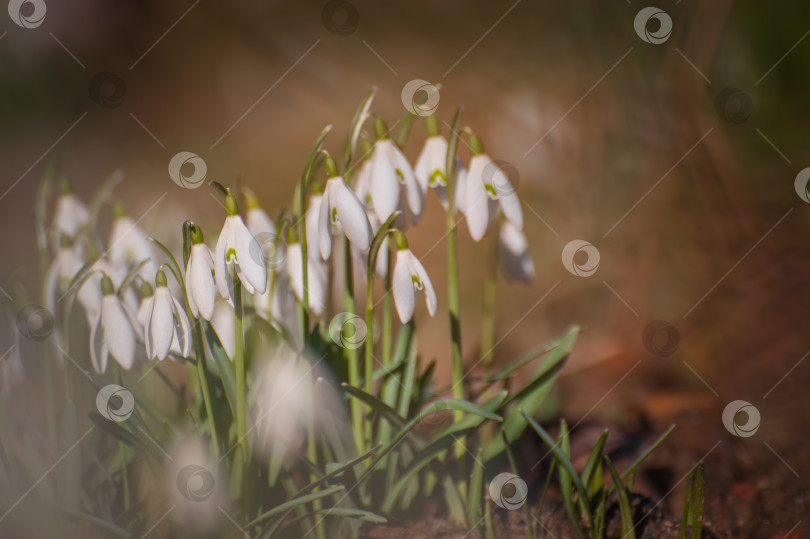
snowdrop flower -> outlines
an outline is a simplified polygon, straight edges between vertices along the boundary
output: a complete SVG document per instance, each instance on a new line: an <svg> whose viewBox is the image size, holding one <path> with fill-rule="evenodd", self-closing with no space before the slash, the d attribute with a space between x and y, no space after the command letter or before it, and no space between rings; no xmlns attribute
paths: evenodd
<svg viewBox="0 0 810 539"><path fill-rule="evenodd" d="M68 236L62 235L60 238L60 247L46 272L44 288L45 306L48 311L52 313L56 313L57 303L57 296L66 290L70 282L83 265L83 260L80 254L78 245L71 245Z"/></svg>
<svg viewBox="0 0 810 539"><path fill-rule="evenodd" d="M465 200L464 209L470 234L474 241L478 241L486 234L499 205L505 217L519 229L523 226L522 210L518 199L507 177L487 155L484 151L483 144L477 135L471 134L469 139L473 154L465 183Z"/></svg>
<svg viewBox="0 0 810 539"><path fill-rule="evenodd" d="M157 268L154 259L152 244L148 237L133 219L124 213L123 208L119 205L115 207L116 217L112 225L109 243L108 255L111 263L122 267L131 268L145 261L146 262L137 273L144 281L153 279Z"/></svg>
<svg viewBox="0 0 810 539"><path fill-rule="evenodd" d="M232 301L231 292L233 285L233 271L250 294L262 293L266 290L267 282L267 271L264 254L257 256L257 251L262 254L262 249L254 240L239 214L235 197L229 192L225 200L225 205L227 216L216 246L214 261L215 276L217 287L221 296Z"/></svg>
<svg viewBox="0 0 810 539"><path fill-rule="evenodd" d="M216 284L213 273L214 269L214 263L210 248L204 242L203 233L197 225L192 223L190 229L192 244L186 270L186 284L188 305L193 316L203 318L210 321L213 315L217 292Z"/></svg>
<svg viewBox="0 0 810 539"><path fill-rule="evenodd" d="M138 309L136 314L136 318L140 327L139 333L141 338L145 343L145 329L147 326L151 312L151 301L153 297L153 289L147 282L143 281L141 284L141 297Z"/></svg>
<svg viewBox="0 0 810 539"><path fill-rule="evenodd" d="M156 278L156 287L153 295L146 309L149 313L144 328L144 339L147 357L151 359L156 358L163 360L168 355L173 343L179 344L179 353L184 357L189 357L191 350L191 330L190 323L185 310L168 289L166 276L163 270L158 270Z"/></svg>
<svg viewBox="0 0 810 539"><path fill-rule="evenodd" d="M61 188L61 194L57 200L53 220L53 226L56 232L66 235L71 238L75 237L76 233L83 227L90 223L90 217L88 209L76 196L73 192L66 178L62 178L60 186Z"/></svg>
<svg viewBox="0 0 810 539"><path fill-rule="evenodd" d="M326 275L321 266L310 259L307 262L307 273L309 308L317 316L325 310L327 288L326 281ZM303 302L304 294L303 271L303 256L300 244L294 237L288 237L286 264L286 271L290 286L298 300Z"/></svg>
<svg viewBox="0 0 810 539"><path fill-rule="evenodd" d="M423 266L410 250L406 238L399 231L396 235L397 250L392 285L395 306L400 319L403 324L411 320L414 312L416 291L420 290L424 291L428 311L431 317L435 316L437 309L437 296L432 284Z"/></svg>
<svg viewBox="0 0 810 539"><path fill-rule="evenodd" d="M221 301L216 304L212 318L210 322L226 353L232 362L235 355L236 338L234 321L235 311L232 305L225 301Z"/></svg>
<svg viewBox="0 0 810 539"><path fill-rule="evenodd" d="M94 368L98 374L104 374L110 354L124 369L128 370L133 366L135 351L135 333L130 319L123 304L115 292L113 282L107 275L103 275L100 285L103 296L101 302L100 316L96 325L92 326L90 334L90 342L91 360ZM100 330L100 345L101 343L100 357L96 350L97 346L96 341Z"/></svg>
<svg viewBox="0 0 810 539"><path fill-rule="evenodd" d="M372 175L372 167L373 163L371 157L373 154L373 146L368 140L364 141L365 149L363 157L364 160L360 166L356 176L354 190L359 200L370 210L372 206L371 193L370 194Z"/></svg>
<svg viewBox="0 0 810 539"><path fill-rule="evenodd" d="M433 188L439 186L446 186L447 182L446 173L446 158L448 143L441 133L437 118L433 115L426 116L428 135L414 169L415 176L424 194L429 186Z"/></svg>
<svg viewBox="0 0 810 539"><path fill-rule="evenodd" d="M363 205L341 176L338 175L337 168L334 159L328 155L325 160L326 169L329 176L321 202L318 225L319 229L319 245L321 254L324 260L328 259L331 255L332 233L339 223L350 242L361 251L367 251L371 243L372 235L370 224Z"/></svg>
<svg viewBox="0 0 810 539"><path fill-rule="evenodd" d="M424 195L407 160L400 150L387 135L387 127L384 121L378 117L375 126L376 133L378 139L374 146L372 161L371 185L370 189L373 207L381 221L385 221L393 212L400 209L400 183L404 191L405 198L414 221L418 220L422 213L424 201Z"/></svg>
<svg viewBox="0 0 810 539"><path fill-rule="evenodd" d="M323 195L319 193L321 187L316 183L313 187L314 194L311 194L308 204L306 218L306 233L308 249L308 257L310 257L315 261L322 264L324 261L320 252L320 211Z"/></svg>
<svg viewBox="0 0 810 539"><path fill-rule="evenodd" d="M258 198L251 191L246 190L245 194L246 204L246 224L248 229L252 235L257 236L261 234L265 234L271 237L275 235L276 231L276 227L265 211L260 206Z"/></svg>
<svg viewBox="0 0 810 539"><path fill-rule="evenodd" d="M504 219L499 228L498 243L499 256L503 264L503 269L507 278L512 281L520 281L526 284L530 284L534 276L534 266L528 250L528 243L523 232L511 222Z"/></svg>

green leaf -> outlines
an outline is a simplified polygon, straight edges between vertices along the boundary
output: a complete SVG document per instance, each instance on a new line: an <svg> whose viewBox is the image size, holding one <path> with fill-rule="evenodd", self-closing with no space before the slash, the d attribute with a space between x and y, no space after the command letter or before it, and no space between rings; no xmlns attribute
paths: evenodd
<svg viewBox="0 0 810 539"><path fill-rule="evenodd" d="M37 245L41 256L47 256L49 251L47 227L48 228L47 207L53 183L59 164L59 157L56 157L49 165L38 188L36 197L34 214L35 218L35 228L37 240ZM44 271L44 262L42 268Z"/></svg>
<svg viewBox="0 0 810 539"><path fill-rule="evenodd" d="M178 283L183 290L185 295L185 282L183 278L183 269L179 265L176 259L169 249L162 243L158 240L154 238L150 238L159 248L167 257L171 262L174 267L170 266L173 272Z"/></svg>
<svg viewBox="0 0 810 539"><path fill-rule="evenodd" d="M275 516L305 504L330 496L342 491L346 488L342 486L333 486L317 492L296 497L286 502L271 509L245 525L245 529L249 529Z"/></svg>
<svg viewBox="0 0 810 539"><path fill-rule="evenodd" d="M572 481L577 477L576 473L569 473L569 467L563 465L559 467L558 471L562 498L566 513L580 536L584 537L584 533L582 530L579 522L580 518L578 511L578 505L586 503L587 499L579 496L579 504L574 502L572 488ZM561 425L558 445L567 462L570 464L570 439L567 424L563 419Z"/></svg>
<svg viewBox="0 0 810 539"><path fill-rule="evenodd" d="M463 108L459 106L453 118L448 139L448 148L445 160L445 169L447 173L447 191L448 208L447 212L449 216L454 216L456 209L455 197L456 187L456 160L460 135L460 121Z"/></svg>
<svg viewBox="0 0 810 539"><path fill-rule="evenodd" d="M57 488L57 495L61 506L70 511L78 511L81 489L81 481L82 451L78 443L80 439L77 410L74 402L70 399L62 408L61 428L58 449L60 454L64 456L56 470Z"/></svg>
<svg viewBox="0 0 810 539"><path fill-rule="evenodd" d="M534 360L551 351L558 347L562 339L557 339L550 343L547 343L531 351L506 365L502 370L495 374L484 379L487 383L501 380L509 378L520 368Z"/></svg>
<svg viewBox="0 0 810 539"><path fill-rule="evenodd" d="M628 489L632 490L633 486L634 478L637 468L668 436L677 425L672 424L667 431L666 431L641 455L634 462L621 476L623 480L627 479ZM612 493L612 487L608 493L608 494Z"/></svg>
<svg viewBox="0 0 810 539"><path fill-rule="evenodd" d="M123 170L117 169L111 173L97 190L89 206L90 222L96 223L102 207L110 199L117 184L123 181L124 175Z"/></svg>
<svg viewBox="0 0 810 539"><path fill-rule="evenodd" d="M405 118L401 121L398 129L396 134L393 138L396 145L401 149L403 148L408 136L414 120L415 116L412 112L408 112Z"/></svg>
<svg viewBox="0 0 810 539"><path fill-rule="evenodd" d="M692 533L691 535L692 539L700 539L702 532L703 516L704 494L704 462L700 461L697 465L694 471L693 493L691 497L691 515Z"/></svg>
<svg viewBox="0 0 810 539"><path fill-rule="evenodd" d="M589 493L593 493L592 486L602 459L603 448L604 448L608 434L608 430L604 430L591 452L582 473L581 478L584 485L589 492Z"/></svg>
<svg viewBox="0 0 810 539"><path fill-rule="evenodd" d="M355 151L357 142L366 120L368 119L371 105L378 89L375 85L357 108L350 125L349 135L347 138L344 154L343 170L346 171L350 168L351 161Z"/></svg>
<svg viewBox="0 0 810 539"><path fill-rule="evenodd" d="M400 429L405 426L405 422L394 409L389 406L374 396L369 394L362 390L354 387L345 382L340 385L349 395L359 400L370 407L386 419L395 429Z"/></svg>
<svg viewBox="0 0 810 539"><path fill-rule="evenodd" d="M467 494L467 524L469 529L474 530L480 529L480 524L482 516L483 476L484 471L483 454L483 450L479 447L476 454Z"/></svg>
<svg viewBox="0 0 810 539"><path fill-rule="evenodd" d="M605 455L604 460L612 477L618 498L621 517L621 535L623 539L636 539L633 517L627 490L622 483L618 473L609 457Z"/></svg>
<svg viewBox="0 0 810 539"><path fill-rule="evenodd" d="M457 485L453 480L450 475L445 475L442 482L442 486L444 490L445 498L451 518L460 524L466 521L466 513L463 502L461 499Z"/></svg>
<svg viewBox="0 0 810 539"><path fill-rule="evenodd" d="M380 227L371 242L369 250L366 270L367 274L368 283L373 283L376 269L376 265L380 247L381 247L384 237L388 234L396 217L402 212L396 211L392 213Z"/></svg>
<svg viewBox="0 0 810 539"><path fill-rule="evenodd" d="M199 319L199 323L203 325L205 335L217 367L217 373L222 383L226 398L234 418L236 417L236 406L237 400L235 374L233 365L211 324L203 319Z"/></svg>
<svg viewBox="0 0 810 539"><path fill-rule="evenodd" d="M534 416L542 405L573 347L580 331L579 327L573 327L558 342L546 359L541 363L532 380L505 404L516 403L507 414L504 426L509 440L517 440L524 432L528 424L519 410L525 411L529 416ZM488 461L502 453L505 448L502 437L496 437L490 445L486 448L484 458Z"/></svg>

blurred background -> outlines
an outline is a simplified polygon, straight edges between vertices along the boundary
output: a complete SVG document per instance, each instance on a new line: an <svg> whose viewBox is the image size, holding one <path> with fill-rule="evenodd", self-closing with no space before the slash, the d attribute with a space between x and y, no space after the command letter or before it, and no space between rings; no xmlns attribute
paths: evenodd
<svg viewBox="0 0 810 539"><path fill-rule="evenodd" d="M585 330L565 371L558 398L563 416L583 425L612 425L628 433L659 432L675 421L668 478L650 482L649 491L662 499L696 460L706 458L711 520L738 536L805 537L799 516L808 508L807 474L810 466L801 449L810 431L810 404L803 389L810 367L802 362L810 346L806 325L809 211L807 190L794 188L794 179L810 162L806 139L810 81L810 4L679 0L654 4L665 15L633 25L645 4L630 0L447 2L274 2L75 0L68 4L47 1L47 17L38 28L23 28L0 16L0 225L0 277L20 277L36 291L36 247L32 216L38 181L54 158L85 202L115 168L125 172L116 194L149 235L179 241L179 224L191 217L213 238L223 218L221 205L210 188L184 189L173 182L166 167L174 154L188 150L205 159L208 180L251 187L272 216L288 205L311 144L326 123L337 127L326 148L338 151L356 106L373 85L380 87L372 109L393 124L405 115L401 91L414 78L441 85L438 115L448 125L457 106L464 105L463 122L480 133L491 157L505 161L523 204L525 227L537 273L530 287L499 281L495 361L507 361L579 323ZM480 306L488 247L472 242L462 222L460 235L464 354L468 366L480 358ZM440 312L446 307L444 215L435 197L429 195L426 217L410 234L412 250L421 257L439 292ZM763 419L754 437L738 438L722 426L721 411L735 399L755 404ZM593 244L599 252L598 270L588 278L572 275L561 262L562 247L577 238ZM450 359L446 318L439 315L420 344L425 359L437 358L440 375L449 380ZM404 152L414 162L424 139L424 123L417 118Z"/></svg>

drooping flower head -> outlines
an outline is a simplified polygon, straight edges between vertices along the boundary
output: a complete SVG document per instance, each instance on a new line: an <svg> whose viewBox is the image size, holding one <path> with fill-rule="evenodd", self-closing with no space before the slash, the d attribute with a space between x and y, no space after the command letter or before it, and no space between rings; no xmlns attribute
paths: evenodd
<svg viewBox="0 0 810 539"><path fill-rule="evenodd" d="M428 187L434 188L447 185L446 168L446 158L448 143L441 132L438 120L435 115L426 116L426 123L428 135L414 169L414 173L424 194Z"/></svg>
<svg viewBox="0 0 810 539"><path fill-rule="evenodd" d="M397 232L396 237L397 250L392 285L395 306L400 319L403 324L408 322L413 316L417 291L423 291L425 295L426 306L431 317L435 316L438 307L437 296L430 279L421 263L409 249L407 240L401 232Z"/></svg>
<svg viewBox="0 0 810 539"><path fill-rule="evenodd" d="M304 302L303 255L300 243L295 234L294 226L287 229L287 250L285 262L285 268L290 287L299 301ZM324 266L313 261L311 257L307 256L307 284L308 308L316 315L321 314L325 308L327 297L327 277Z"/></svg>
<svg viewBox="0 0 810 539"><path fill-rule="evenodd" d="M234 275L238 278L250 294L262 293L266 290L267 282L267 269L262 248L254 240L239 214L236 199L229 191L225 199L226 219L217 242L214 259L215 279L221 297L234 301L231 296L234 282Z"/></svg>
<svg viewBox="0 0 810 539"><path fill-rule="evenodd" d="M115 209L116 216L112 225L109 242L108 255L110 262L121 267L128 269L144 263L137 273L144 281L153 279L157 269L154 259L154 255L152 243L144 232L134 220L124 212L123 206L116 204Z"/></svg>
<svg viewBox="0 0 810 539"><path fill-rule="evenodd" d="M498 255L501 260L504 273L509 281L519 281L529 285L534 277L534 265L529 253L527 240L523 232L510 221L504 219L500 224L498 232Z"/></svg>
<svg viewBox="0 0 810 539"><path fill-rule="evenodd" d="M112 280L104 274L100 284L103 297L101 301L101 312L96 325L91 328L90 339L91 360L96 373L103 374L106 370L109 355L113 357L124 369L128 370L134 365L135 345L135 334L132 323L120 299L116 294ZM98 346L96 342L100 330L100 353L96 350Z"/></svg>
<svg viewBox="0 0 810 539"><path fill-rule="evenodd" d="M370 224L363 205L352 190L347 185L342 176L338 174L336 163L331 156L326 156L325 164L329 178L321 201L318 225L319 229L319 245L321 254L324 260L328 259L331 255L332 233L340 226L351 243L361 251L367 251L371 243L372 235Z"/></svg>
<svg viewBox="0 0 810 539"><path fill-rule="evenodd" d="M377 137L373 152L372 159L371 185L370 190L373 207L379 218L383 222L394 212L401 209L401 200L403 195L415 223L421 215L424 203L424 194L420 188L409 163L398 147L388 136L388 129L385 123L381 118L376 118L375 129Z"/></svg>
<svg viewBox="0 0 810 539"><path fill-rule="evenodd" d="M210 248L205 244L202 230L195 224L191 223L189 226L192 243L186 270L186 284L188 304L193 316L203 318L210 321L213 315L217 292L216 283L214 277L214 263Z"/></svg>
<svg viewBox="0 0 810 539"><path fill-rule="evenodd" d="M61 194L57 200L53 218L53 227L57 236L62 234L74 239L79 230L90 222L90 215L88 209L78 198L73 192L71 187L67 179L62 177L60 181L60 188ZM54 247L58 247L58 238L55 238L56 243Z"/></svg>
<svg viewBox="0 0 810 539"><path fill-rule="evenodd" d="M522 211L519 200L508 178L496 163L485 153L483 144L477 134L471 133L469 137L469 141L473 154L467 174L464 189L464 195L465 199L464 208L470 234L474 241L478 241L486 234L499 207L505 217L519 229L523 227Z"/></svg>
<svg viewBox="0 0 810 539"><path fill-rule="evenodd" d="M149 314L144 329L144 339L147 357L151 359L155 358L164 359L172 348L178 348L177 352L184 357L190 356L192 337L190 323L185 310L168 289L166 274L160 269L156 276L156 287L147 307Z"/></svg>

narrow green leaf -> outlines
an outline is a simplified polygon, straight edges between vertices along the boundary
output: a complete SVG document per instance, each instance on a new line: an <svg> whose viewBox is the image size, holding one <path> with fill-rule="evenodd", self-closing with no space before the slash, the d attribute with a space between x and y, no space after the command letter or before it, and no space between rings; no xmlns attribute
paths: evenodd
<svg viewBox="0 0 810 539"><path fill-rule="evenodd" d="M694 471L694 481L693 492L691 501L692 539L700 539L702 533L703 517L704 495L704 462L700 461Z"/></svg>
<svg viewBox="0 0 810 539"><path fill-rule="evenodd" d="M115 188L124 178L123 170L117 169L108 176L97 190L88 208L90 216L91 224L96 222L103 206L111 197Z"/></svg>
<svg viewBox="0 0 810 539"><path fill-rule="evenodd" d="M271 509L245 525L245 529L249 529L275 516L300 506L332 495L339 492L343 491L345 487L341 486L333 486L317 492L297 497Z"/></svg>
<svg viewBox="0 0 810 539"><path fill-rule="evenodd" d="M236 417L236 406L237 400L235 374L233 365L211 324L203 319L199 319L199 323L203 326L205 335L214 359L216 363L216 370L222 383L226 398L234 418Z"/></svg>
<svg viewBox="0 0 810 539"><path fill-rule="evenodd" d="M634 523L633 517L627 490L622 483L621 479L612 462L608 456L605 456L604 459L614 483L618 499L621 517L621 533L623 539L636 539Z"/></svg>
<svg viewBox="0 0 810 539"><path fill-rule="evenodd" d="M588 491L592 492L591 487L597 471L602 460L602 455L608 434L608 430L604 430L591 452L584 468L581 477L582 481Z"/></svg>
<svg viewBox="0 0 810 539"><path fill-rule="evenodd" d="M373 409L392 424L393 428L400 429L405 426L405 422L395 410L374 396L369 394L362 390L354 387L345 382L340 385L349 395L359 400Z"/></svg>
<svg viewBox="0 0 810 539"><path fill-rule="evenodd" d="M442 482L445 498L451 518L458 523L463 523L466 519L466 513L462 499L461 499L457 485L449 475L445 475Z"/></svg>
<svg viewBox="0 0 810 539"><path fill-rule="evenodd" d="M174 273L178 283L185 293L185 282L183 278L184 273L182 267L181 269L176 259L169 249L162 243L158 240L154 238L150 238L159 248L167 257L171 262L173 267L172 272Z"/></svg>
<svg viewBox="0 0 810 539"><path fill-rule="evenodd" d="M675 427L677 425L673 424L640 456L639 456L627 470L623 473L621 475L622 480L627 480L628 489L632 490L633 486L633 480L637 469L642 462L665 440ZM612 487L608 493L608 494L612 493Z"/></svg>
<svg viewBox="0 0 810 539"><path fill-rule="evenodd" d="M578 506L582 506L587 499L580 495L578 504L574 500L574 494L572 488L572 483L577 476L575 472L571 473L568 469L573 469L573 466L569 466L561 465L558 470L561 493L565 510L568 515L569 519L576 529L578 535L584 538L584 533L580 524L580 514L578 511ZM562 419L558 444L561 453L564 457L566 462L570 464L570 441L567 423Z"/></svg>
<svg viewBox="0 0 810 539"><path fill-rule="evenodd" d="M401 149L403 148L411 129L415 116L412 112L408 112L405 117L400 123L396 135L392 138L396 145Z"/></svg>
<svg viewBox="0 0 810 539"><path fill-rule="evenodd" d="M375 85L360 104L357 109L353 117L350 127L349 134L347 138L343 159L343 169L344 171L349 169L356 147L357 142L361 133L366 120L368 119L371 105L378 89Z"/></svg>
<svg viewBox="0 0 810 539"><path fill-rule="evenodd" d="M482 515L483 477L484 470L483 455L483 450L479 447L476 453L467 493L467 525L470 530L479 530Z"/></svg>
<svg viewBox="0 0 810 539"><path fill-rule="evenodd" d="M77 511L79 507L81 488L82 449L76 444L80 439L77 410L74 402L70 400L63 405L62 412L61 427L58 450L62 456L61 463L56 469L57 493L61 506L70 511Z"/></svg>
<svg viewBox="0 0 810 539"><path fill-rule="evenodd" d="M680 525L679 536L680 539L687 539L687 530L689 530L692 517L692 508L693 510L692 498L694 487L694 470L692 470L687 477L687 482L685 490L685 495L684 506Z"/></svg>

